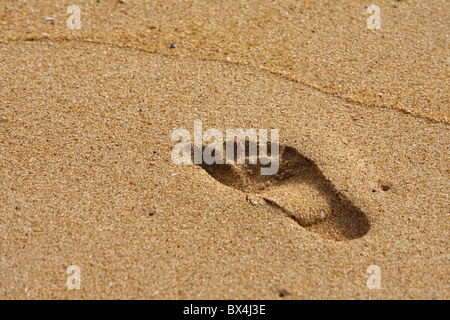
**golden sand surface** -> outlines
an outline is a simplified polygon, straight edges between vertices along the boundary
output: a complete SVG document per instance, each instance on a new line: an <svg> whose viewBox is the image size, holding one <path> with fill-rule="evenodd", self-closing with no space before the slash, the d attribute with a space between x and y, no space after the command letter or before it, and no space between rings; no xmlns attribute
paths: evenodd
<svg viewBox="0 0 450 320"><path fill-rule="evenodd" d="M368 30L366 23L371 2L357 1L131 1L102 0L80 1L21 1L0 2L0 297L4 299L449 299L450 164L448 7L446 1L376 1L381 10L381 30ZM263 179L248 166L178 165L171 160L173 130L184 128L193 133L194 120L202 120L203 129L278 129L282 153L279 174ZM67 267L77 265L81 272L81 289L67 290ZM77 4L81 10L81 29L69 29L67 7ZM381 273L381 289L368 289L368 267L377 265Z"/></svg>

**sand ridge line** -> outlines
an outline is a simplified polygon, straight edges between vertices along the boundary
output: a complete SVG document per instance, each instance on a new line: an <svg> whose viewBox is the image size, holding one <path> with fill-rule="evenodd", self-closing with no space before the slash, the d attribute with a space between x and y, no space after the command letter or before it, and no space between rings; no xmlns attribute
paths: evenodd
<svg viewBox="0 0 450 320"><path fill-rule="evenodd" d="M248 63L236 62L198 57L188 56L180 56L167 54L142 48L125 45L121 45L105 42L89 39L73 39L61 37L51 38L47 36L41 37L33 37L12 39L6 42L0 41L0 44L5 44L21 42L29 42L52 41L61 43L64 42L78 42L101 45L108 46L114 48L135 50L135 51L158 55L163 57L172 58L191 59L195 61L212 62L224 63L237 66L242 68L246 68L261 72L266 72L291 82L297 83L331 97L340 99L347 103L365 108L376 108L392 110L401 114L416 118L422 119L434 124L442 123L449 126L450 124L444 120L439 120L407 110L395 108L391 106L384 106L373 103L367 103L338 95L327 91L317 86L307 83L285 73L273 71L269 69L262 68L260 69L255 67Z"/></svg>

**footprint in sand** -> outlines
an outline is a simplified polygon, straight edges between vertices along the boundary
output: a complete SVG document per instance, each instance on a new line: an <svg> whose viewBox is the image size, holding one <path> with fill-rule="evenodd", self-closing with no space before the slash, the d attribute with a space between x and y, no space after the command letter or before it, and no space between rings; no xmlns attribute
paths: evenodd
<svg viewBox="0 0 450 320"><path fill-rule="evenodd" d="M307 230L315 232L326 238L337 240L354 239L361 237L367 233L370 228L370 224L366 215L350 201L336 190L332 183L328 181L314 162L303 156L295 149L291 147L280 145L279 169L276 175L260 175L262 164L249 164L247 152L245 164L240 165L232 164L215 164L209 165L204 163L199 165L216 180L225 185L241 191L247 194L247 199L262 198L266 204L274 207L281 211ZM248 142L245 150L249 151ZM267 149L271 150L269 144Z"/></svg>

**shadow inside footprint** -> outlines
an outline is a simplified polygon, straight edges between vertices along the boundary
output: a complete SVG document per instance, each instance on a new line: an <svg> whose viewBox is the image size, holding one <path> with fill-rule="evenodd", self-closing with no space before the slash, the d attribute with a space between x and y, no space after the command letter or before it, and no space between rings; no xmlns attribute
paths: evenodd
<svg viewBox="0 0 450 320"><path fill-rule="evenodd" d="M347 198L336 190L332 183L328 181L314 162L303 156L295 149L291 147L280 145L279 150L279 171L273 175L261 175L261 168L269 165L261 165L259 157L257 164L249 164L249 144L247 140L245 148L245 164L226 164L224 159L224 164L199 164L205 171L222 184L263 199L269 205L281 211L306 229L317 233L326 238L337 240L354 239L361 237L367 233L370 228L370 223L367 216ZM237 155L237 144L234 142L234 155ZM266 150L271 150L270 141Z"/></svg>

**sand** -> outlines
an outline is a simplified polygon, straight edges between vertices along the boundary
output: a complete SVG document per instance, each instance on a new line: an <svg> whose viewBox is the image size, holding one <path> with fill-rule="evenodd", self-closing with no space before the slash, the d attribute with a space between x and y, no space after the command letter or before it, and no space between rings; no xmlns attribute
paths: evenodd
<svg viewBox="0 0 450 320"><path fill-rule="evenodd" d="M81 29L69 30L66 24L68 1L4 1L0 6L0 295L4 299L449 299L450 155L448 80L448 20L445 1L377 1L382 17L380 30L369 30L366 25L368 2L292 1L130 1L76 1L81 10ZM282 150L286 150L278 176L263 179L246 166L216 167L174 164L171 158L173 130L183 128L193 133L195 120L202 120L203 129L278 129ZM67 267L77 265L81 273L80 289L67 290ZM368 289L368 267L378 265L381 274L380 289Z"/></svg>

